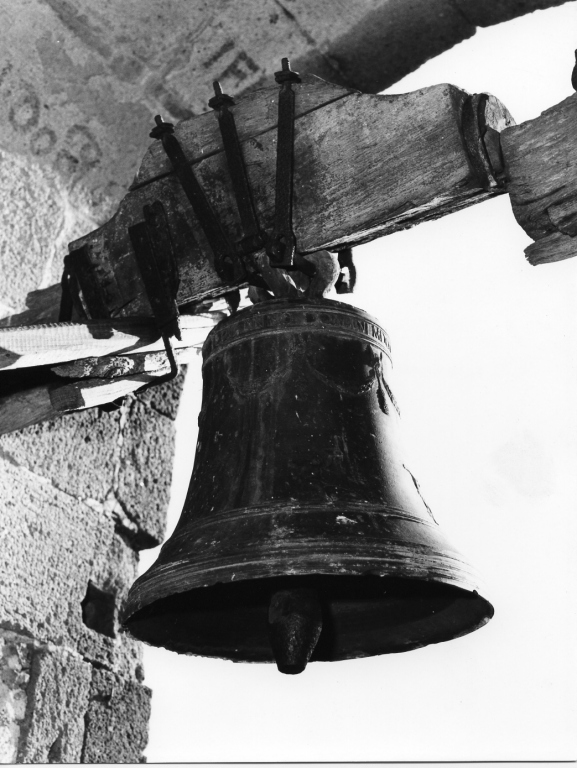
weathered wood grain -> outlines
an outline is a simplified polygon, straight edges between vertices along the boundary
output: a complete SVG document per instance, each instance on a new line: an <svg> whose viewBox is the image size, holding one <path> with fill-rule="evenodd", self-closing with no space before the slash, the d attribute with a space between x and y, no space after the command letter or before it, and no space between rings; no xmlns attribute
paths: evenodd
<svg viewBox="0 0 577 768"><path fill-rule="evenodd" d="M173 173L160 142L154 141L151 145L138 171L130 193L124 200L113 218L101 228L70 244L71 251L89 243L93 274L103 288L110 316L150 315L151 311L135 261L127 231L128 227L143 219L142 207L159 199L164 204L169 222L171 237L180 273L179 304L223 294L231 288L217 274L211 249L185 195ZM201 172L200 180L210 201L219 213L220 198L225 197L229 207L234 206L216 113L210 112L180 123L174 131L187 157L197 172L198 164L218 154L218 162L209 164L207 180ZM276 137L278 86L274 86L247 94L234 108L238 131L245 148L251 144L260 145L259 136L267 132ZM296 114L297 122L311 111L335 100L344 98L353 91L325 82L309 74L297 85ZM238 223L232 239L241 236Z"/></svg>
<svg viewBox="0 0 577 768"><path fill-rule="evenodd" d="M50 385L43 384L27 388L15 393L0 397L0 435L21 429L44 420L61 415L55 408L50 398Z"/></svg>
<svg viewBox="0 0 577 768"><path fill-rule="evenodd" d="M170 371L170 365L165 352L149 352L123 356L92 357L63 364L50 369L63 380L46 379L50 372L45 369L31 369L29 381L24 383L20 388L4 387L8 394L0 395L0 435L21 429L44 420L57 418L66 413L106 404L137 391L148 384L159 383ZM176 362L181 365L191 362L202 345L201 341L199 345L175 350ZM0 373L0 392L2 392L2 375L6 379L10 374Z"/></svg>
<svg viewBox="0 0 577 768"><path fill-rule="evenodd" d="M113 321L90 321L86 323L68 323L0 328L0 372L23 368L57 364L92 357L100 357L117 354L160 352L165 349L154 322L144 318L119 318ZM178 349L196 347L203 342L208 332L217 321L216 312L205 315L181 315L180 322L182 338L173 340L173 348Z"/></svg>
<svg viewBox="0 0 577 768"><path fill-rule="evenodd" d="M98 357L90 357L57 366L51 369L59 376L72 379L87 378L97 378L106 379L119 378L139 374L145 374L153 376L162 376L170 372L170 364L165 352L152 352L130 355L122 355ZM177 364L182 365L191 362L202 348L202 341L191 347L174 350Z"/></svg>
<svg viewBox="0 0 577 768"><path fill-rule="evenodd" d="M49 392L50 400L55 411L59 414L81 410L106 404L132 393L152 382L159 377L155 374L138 374L121 378L107 379L92 378L74 382L57 387L52 387Z"/></svg>
<svg viewBox="0 0 577 768"><path fill-rule="evenodd" d="M452 85L440 85L403 95L376 96L352 92L308 76L296 89L296 102L293 221L299 250L306 253L358 244L483 200L500 189L485 190L476 170L463 134L463 108L469 95ZM151 314L127 232L129 226L143 219L142 207L159 199L164 204L180 274L179 304L222 294L231 288L216 274L212 253L188 201L164 157L161 147L157 141L146 155L135 184L109 223L71 244L72 250L88 244L93 272L103 287L111 317ZM261 226L268 231L272 230L276 163L276 117L278 86L253 93L234 107L248 176ZM233 243L243 237L215 114L208 114L181 122L176 131L195 174ZM486 109L486 125L498 130L513 120L492 96Z"/></svg>
<svg viewBox="0 0 577 768"><path fill-rule="evenodd" d="M519 125L505 129L501 135L502 150L506 166L507 186L514 214L519 224L536 242L528 247L525 252L530 263L537 264L566 259L577 255L577 94L573 94L562 102L549 109L537 118Z"/></svg>
<svg viewBox="0 0 577 768"><path fill-rule="evenodd" d="M261 134L276 128L278 108L278 87L273 86L252 91L240 98L230 110L234 112L238 135L241 142L258 137ZM218 128L217 115L213 110L195 118L183 121L175 126L175 135L184 150L187 158L192 165L214 154L223 151L222 141ZM323 80L313 75L301 75L301 83L294 86L297 96L295 103L295 116L297 120L307 113L356 91ZM134 189L163 175L172 173L172 168L159 140L151 144L137 172L130 189Z"/></svg>
<svg viewBox="0 0 577 768"><path fill-rule="evenodd" d="M535 265L559 261L577 256L577 244L576 239L560 232L553 232L547 236L538 240L530 245L525 250L525 254L530 264Z"/></svg>
<svg viewBox="0 0 577 768"><path fill-rule="evenodd" d="M66 413L107 404L138 390L162 376L162 372L158 371L152 373L144 373L112 379L106 378L88 378L83 380L64 382L60 385L46 382L28 387L0 398L0 435L19 430L48 419L58 418Z"/></svg>

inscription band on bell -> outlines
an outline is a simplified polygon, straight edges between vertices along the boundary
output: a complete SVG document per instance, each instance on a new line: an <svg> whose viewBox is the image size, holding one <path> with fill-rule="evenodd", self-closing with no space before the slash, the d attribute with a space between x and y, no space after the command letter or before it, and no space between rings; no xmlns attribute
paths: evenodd
<svg viewBox="0 0 577 768"><path fill-rule="evenodd" d="M298 329L312 333L330 329L332 335L347 337L357 339L362 338L380 348L387 356L391 362L391 345L386 333L375 320L366 313L356 309L357 316L353 316L348 305L326 307L325 303L304 302L296 301L293 307L285 303L283 311L276 314L255 312L256 306L251 315L229 326L226 321L212 330L206 340L203 350L204 363L208 361L217 350L221 353L225 349L250 337L252 339L263 336L282 334L292 334ZM267 302L268 306L274 302ZM330 302L334 305L338 302Z"/></svg>

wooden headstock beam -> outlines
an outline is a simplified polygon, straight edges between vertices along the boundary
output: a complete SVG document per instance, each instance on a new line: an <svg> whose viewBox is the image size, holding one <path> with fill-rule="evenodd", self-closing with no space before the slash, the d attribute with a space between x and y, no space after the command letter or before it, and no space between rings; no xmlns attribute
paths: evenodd
<svg viewBox="0 0 577 768"><path fill-rule="evenodd" d="M577 93L533 119L516 127L506 109L493 97L471 97L454 86L442 85L399 96L371 96L340 88L311 77L305 77L297 103L294 224L300 248L307 252L359 243L435 218L508 191L517 221L536 242L525 250L532 265L577 256ZM169 213L171 234L179 245L181 284L179 304L225 293L234 287L223 283L212 266L212 255L159 145L153 143L116 215L106 225L71 244L72 249L88 244L96 273L107 289L110 334L98 340L90 336L91 323L73 326L30 326L57 319L60 300L59 285L35 293L27 311L0 322L18 333L0 340L4 353L3 369L31 367L29 385L6 397L0 390L0 434L77 407L92 407L131 392L164 374L160 339L154 348L145 348L145 338L155 333L146 317L150 312L131 250L127 227L141 219L143 205L160 198ZM255 92L238 102L235 114L258 212L265 229L272 221L276 125L276 87ZM240 237L238 219L215 116L210 113L182 122L175 130L193 168L234 239ZM220 316L219 312L186 322L207 327L186 330L177 356L182 362ZM131 350L124 342L110 346L116 324L135 324L134 315L142 325ZM58 387L33 382L36 367L65 363L58 375L66 377ZM21 337L24 348L10 350L16 338ZM52 348L46 348L47 332Z"/></svg>
<svg viewBox="0 0 577 768"><path fill-rule="evenodd" d="M339 250L442 216L502 192L497 182L480 171L488 164L483 144L476 135L481 124L497 133L514 122L505 108L493 96L474 103L466 92L446 83L403 95L377 96L344 89L306 75L302 83L294 85L296 106L294 165L293 224L298 250L306 255L322 249ZM224 283L215 270L214 258L203 232L159 142L154 142L146 154L132 186L113 218L99 229L70 244L71 251L82 253L84 274L102 286L101 295L112 318L150 313L127 228L143 219L143 207L159 199L165 208L180 274L178 301L180 305L226 292L235 286ZM268 233L272 228L275 185L278 85L250 93L233 108L251 190L261 227ZM243 235L215 113L209 113L181 122L174 130L185 156L230 239L237 243Z"/></svg>

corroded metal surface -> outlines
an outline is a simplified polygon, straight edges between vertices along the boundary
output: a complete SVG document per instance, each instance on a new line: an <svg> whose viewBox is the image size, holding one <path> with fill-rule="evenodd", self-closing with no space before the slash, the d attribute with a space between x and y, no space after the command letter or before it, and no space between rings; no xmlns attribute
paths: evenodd
<svg viewBox="0 0 577 768"><path fill-rule="evenodd" d="M279 298L239 312L213 329L204 346L204 394L194 471L181 520L155 565L134 585L124 612L125 625L138 638L179 651L254 661L273 661L267 631L271 595L287 589L316 589L323 610L322 631L311 660L333 660L409 649L459 636L484 624L493 613L490 604L476 593L476 580L468 565L444 538L403 459L399 441L399 416L391 385L391 352L386 332L365 312L334 301L293 301Z"/></svg>

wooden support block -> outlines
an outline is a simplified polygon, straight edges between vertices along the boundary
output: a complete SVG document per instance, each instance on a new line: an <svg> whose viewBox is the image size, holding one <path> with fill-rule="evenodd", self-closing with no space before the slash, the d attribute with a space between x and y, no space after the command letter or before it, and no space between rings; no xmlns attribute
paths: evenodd
<svg viewBox="0 0 577 768"><path fill-rule="evenodd" d="M72 379L91 378L112 379L140 374L144 374L152 377L166 375L170 370L170 364L167 357L166 352L152 352L130 355L95 357L90 357L56 366L51 370L59 376ZM180 365L189 364L201 350L202 344L175 350L175 360Z"/></svg>
<svg viewBox="0 0 577 768"><path fill-rule="evenodd" d="M501 145L506 167L507 182L506 187L510 195L514 214L519 224L536 242L524 250L529 261L533 265L566 259L577 255L577 94L573 94L562 102L549 109L537 118L517 126L507 128L501 135Z"/></svg>
<svg viewBox="0 0 577 768"><path fill-rule="evenodd" d="M60 417L66 413L107 404L117 399L132 393L153 382L162 375L161 371L148 374L144 373L117 379L94 378L65 382L59 385L52 383L44 383L26 388L0 398L0 435L19 430L45 420Z"/></svg>
<svg viewBox="0 0 577 768"><path fill-rule="evenodd" d="M157 383L170 372L170 365L165 352L148 352L125 356L91 357L54 367L51 372L63 377L62 381L46 380L51 371L31 368L28 386L25 381L20 388L11 387L5 395L0 397L0 435L23 428L47 419L52 419L73 411L104 405L134 392L149 384ZM199 347L193 346L176 350L175 357L179 365L189 363L199 351ZM0 385L5 382L10 374L0 373Z"/></svg>
<svg viewBox="0 0 577 768"><path fill-rule="evenodd" d="M471 109L472 97L452 85L439 85L404 95L376 96L344 89L307 75L295 86L295 136L293 222L299 251L306 254L325 249L340 250L457 210L503 191L496 185L487 184L487 155L479 134L480 125L498 132L514 122L505 108L493 96L483 100L482 116ZM214 267L214 258L201 227L158 141L147 152L134 184L109 223L71 244L84 280L97 280L110 317L150 315L150 308L133 253L127 228L143 220L143 207L159 200L164 206L180 277L178 305L222 294L235 287L222 281ZM248 94L233 107L248 176L261 228L270 233L273 225L277 127L278 85ZM179 123L174 132L197 178L232 242L238 242L243 235L215 113L208 113Z"/></svg>
<svg viewBox="0 0 577 768"><path fill-rule="evenodd" d="M554 232L540 239L528 246L525 250L525 254L530 264L535 265L559 261L577 256L577 239L565 234L561 232Z"/></svg>
<svg viewBox="0 0 577 768"><path fill-rule="evenodd" d="M139 374L115 379L87 379L51 388L49 394L51 403L55 411L59 414L75 411L106 404L132 393L152 382L159 377L149 374Z"/></svg>

